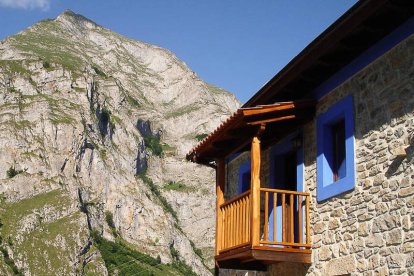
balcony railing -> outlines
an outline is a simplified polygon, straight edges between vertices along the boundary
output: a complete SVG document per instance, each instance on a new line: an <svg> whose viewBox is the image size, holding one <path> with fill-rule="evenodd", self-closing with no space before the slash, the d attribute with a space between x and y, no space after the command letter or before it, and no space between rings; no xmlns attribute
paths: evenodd
<svg viewBox="0 0 414 276"><path fill-rule="evenodd" d="M263 188L259 188L260 195L258 202L252 202L251 197L251 190L247 191L219 206L219 218L222 222L218 224L217 235L218 241L217 245L219 254L243 247L260 247L267 250L287 251L307 249L311 248L310 241L310 221L309 217L310 197L310 193ZM252 204L258 204L260 212L258 222L252 221ZM260 226L260 231L252 231L253 225ZM251 234L257 232L260 237L255 239ZM251 240L258 240L259 244L253 245Z"/></svg>
<svg viewBox="0 0 414 276"><path fill-rule="evenodd" d="M261 198L264 198L261 210L263 220L260 242L261 245L265 245L286 248L310 248L310 221L309 217L310 197L309 193L292 191L280 190L264 188L260 188Z"/></svg>
<svg viewBox="0 0 414 276"><path fill-rule="evenodd" d="M230 200L221 205L220 208L222 216L222 224L221 235L222 239L220 239L219 250L228 249L239 247L245 245L250 244L250 215L251 211L250 204L250 190L249 190Z"/></svg>

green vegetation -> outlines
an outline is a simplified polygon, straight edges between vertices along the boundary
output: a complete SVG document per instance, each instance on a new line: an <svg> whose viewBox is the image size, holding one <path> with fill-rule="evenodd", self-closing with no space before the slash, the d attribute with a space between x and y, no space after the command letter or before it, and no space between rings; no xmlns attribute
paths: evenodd
<svg viewBox="0 0 414 276"><path fill-rule="evenodd" d="M107 76L101 69L96 66L92 66L92 67L96 73L98 75L104 78L107 78Z"/></svg>
<svg viewBox="0 0 414 276"><path fill-rule="evenodd" d="M111 130L115 129L116 125L117 125L121 124L122 120L117 116L113 114L110 115L110 121L109 119L110 127L113 129Z"/></svg>
<svg viewBox="0 0 414 276"><path fill-rule="evenodd" d="M201 108L193 105L187 105L189 106L185 106L171 112L165 115L167 119L179 117L183 115L188 114L197 110Z"/></svg>
<svg viewBox="0 0 414 276"><path fill-rule="evenodd" d="M77 110L79 107L79 105L69 101L65 99L57 99L49 95L43 94L37 94L35 95L21 95L19 101L19 109L22 111L28 106L35 102L46 102L49 106L49 110L48 114L51 122L56 125L61 124L74 124L77 120L69 114L62 110ZM32 124L28 121L20 121L18 127L25 128Z"/></svg>
<svg viewBox="0 0 414 276"><path fill-rule="evenodd" d="M223 89L218 87L211 84L207 84L207 87L210 92L214 94L229 94L229 92L227 92L227 91Z"/></svg>
<svg viewBox="0 0 414 276"><path fill-rule="evenodd" d="M110 211L106 211L105 214L105 219L109 227L114 228L115 228L115 224L113 219L113 215Z"/></svg>
<svg viewBox="0 0 414 276"><path fill-rule="evenodd" d="M198 275L194 273L191 268L184 263L184 262L179 259L179 254L177 250L175 248L173 244L171 244L170 247L170 253L173 259L173 267L174 267L185 275L195 276Z"/></svg>
<svg viewBox="0 0 414 276"><path fill-rule="evenodd" d="M47 69L51 69L49 68L51 67L49 62L48 61L44 61L43 64L43 68Z"/></svg>
<svg viewBox="0 0 414 276"><path fill-rule="evenodd" d="M3 225L0 229L0 236L7 237L5 240L12 249L15 256L19 256L25 259L28 267L33 275L45 275L51 273L57 275L68 275L73 272L73 268L67 252L76 252L79 250L78 239L86 236L88 232L84 231L84 218L80 212L76 212L50 221L44 219L42 210L47 209L49 213L62 214L71 207L71 200L67 194L61 190L55 190L50 192L39 195L13 203L2 202L0 206L0 214ZM28 219L32 222L30 231L22 230L22 223ZM13 242L18 236L20 242Z"/></svg>
<svg viewBox="0 0 414 276"><path fill-rule="evenodd" d="M116 127L117 124L121 124L122 120L117 116L113 114L112 113L107 107L103 107L105 108L102 108L98 119L102 121L101 122L105 123L107 122L111 131L113 131Z"/></svg>
<svg viewBox="0 0 414 276"><path fill-rule="evenodd" d="M138 176L150 189L153 194L159 199L164 210L172 215L175 220L178 221L178 219L177 215L175 211L172 207L162 195L158 188L148 176L146 175L146 171L145 171L138 175Z"/></svg>
<svg viewBox="0 0 414 276"><path fill-rule="evenodd" d="M15 275L22 275L22 274L17 267L14 262L10 257L7 251L4 247L0 246L0 250L3 256L4 260L6 264L6 265L10 267L14 274Z"/></svg>
<svg viewBox="0 0 414 276"><path fill-rule="evenodd" d="M135 108L139 108L141 107L141 103L133 97L129 95L127 95L126 98L126 100L130 106Z"/></svg>
<svg viewBox="0 0 414 276"><path fill-rule="evenodd" d="M14 165L10 167L6 172L7 178L12 178L19 174L25 172L22 170L16 170Z"/></svg>
<svg viewBox="0 0 414 276"><path fill-rule="evenodd" d="M106 149L103 149L99 147L94 147L98 149L100 156L103 161L106 161L108 157L107 158L107 153Z"/></svg>
<svg viewBox="0 0 414 276"><path fill-rule="evenodd" d="M0 60L0 67L4 69L5 69L6 72L11 73L15 73L26 76L29 75L30 75L30 71L25 68L22 60Z"/></svg>
<svg viewBox="0 0 414 276"><path fill-rule="evenodd" d="M160 137L156 135L149 135L145 137L144 136L144 141L145 147L149 149L154 155L160 157L164 156L165 153L169 153L174 152L175 148L165 143L162 143Z"/></svg>
<svg viewBox="0 0 414 276"><path fill-rule="evenodd" d="M117 238L116 242L109 241L105 239L96 231L92 231L91 236L97 248L100 252L105 263L109 275L126 275L124 276L133 275L154 275L158 276L165 275L195 275L191 268L184 263L178 260L178 252L175 250L174 261L172 264L161 264L161 257L154 258L146 254L140 252L134 249L127 243L121 239Z"/></svg>
<svg viewBox="0 0 414 276"><path fill-rule="evenodd" d="M180 192L193 192L195 189L192 187L188 186L181 182L178 182L170 181L163 186L164 190L172 190Z"/></svg>
<svg viewBox="0 0 414 276"><path fill-rule="evenodd" d="M75 42L60 36L60 30L59 23L52 21L44 21L41 23L36 25L36 27L13 36L11 41L15 47L23 51L35 54L37 56L46 62L60 64L66 69L73 72L80 72L85 63L82 59L78 58L84 54L75 46Z"/></svg>
<svg viewBox="0 0 414 276"><path fill-rule="evenodd" d="M196 254L197 255L203 260L204 260L203 255L201 250L195 246L194 242L190 240L190 244L193 250Z"/></svg>
<svg viewBox="0 0 414 276"><path fill-rule="evenodd" d="M160 138L157 136L155 135L151 135L147 137L144 137L144 143L146 148L150 149L153 154L157 156L162 156L163 152L163 150L162 146L160 142Z"/></svg>
<svg viewBox="0 0 414 276"><path fill-rule="evenodd" d="M56 112L56 109L54 114L53 111L49 113L49 118L52 123L52 124L57 125L61 124L68 125L74 124L76 121L75 119L66 113L60 110L61 111Z"/></svg>
<svg viewBox="0 0 414 276"><path fill-rule="evenodd" d="M201 141L205 139L208 135L209 134L202 133L204 134L200 134L196 135L196 137L197 141Z"/></svg>
<svg viewBox="0 0 414 276"><path fill-rule="evenodd" d="M16 230L20 228L19 222L26 216L30 215L37 209L43 208L46 205L53 208L57 211L61 211L66 208L70 205L70 201L69 197L60 190L57 189L50 192L34 196L34 197L22 200L15 203L10 203L2 202L0 209L0 213L3 225L1 229L1 233L3 237L16 234Z"/></svg>

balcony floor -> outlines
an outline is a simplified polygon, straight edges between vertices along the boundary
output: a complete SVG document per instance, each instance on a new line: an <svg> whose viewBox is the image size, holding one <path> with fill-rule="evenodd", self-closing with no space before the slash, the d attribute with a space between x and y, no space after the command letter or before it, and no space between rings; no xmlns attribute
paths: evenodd
<svg viewBox="0 0 414 276"><path fill-rule="evenodd" d="M221 252L215 258L219 268L239 268L247 269L262 270L266 268L266 265L281 262L293 262L307 264L311 263L311 249L284 248L280 248L265 246L261 246L251 247L251 245L245 245L247 246Z"/></svg>

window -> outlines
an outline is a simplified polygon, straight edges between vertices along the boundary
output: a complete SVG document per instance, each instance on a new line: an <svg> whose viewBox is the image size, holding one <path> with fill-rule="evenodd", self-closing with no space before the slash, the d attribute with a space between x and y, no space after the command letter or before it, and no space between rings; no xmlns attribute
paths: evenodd
<svg viewBox="0 0 414 276"><path fill-rule="evenodd" d="M319 116L317 120L317 146L318 150L317 163L317 201L324 200L339 194L353 189L355 185L354 145L354 134L353 105L352 96L348 96L328 109L329 110Z"/></svg>
<svg viewBox="0 0 414 276"><path fill-rule="evenodd" d="M333 182L337 181L340 179L345 177L346 173L346 161L345 163L346 158L345 153L346 149L345 144L345 122L343 118L340 121L331 126L332 140L332 162Z"/></svg>
<svg viewBox="0 0 414 276"><path fill-rule="evenodd" d="M239 194L240 194L250 189L251 173L251 165L250 161L247 161L240 166L239 171L238 186L238 190Z"/></svg>

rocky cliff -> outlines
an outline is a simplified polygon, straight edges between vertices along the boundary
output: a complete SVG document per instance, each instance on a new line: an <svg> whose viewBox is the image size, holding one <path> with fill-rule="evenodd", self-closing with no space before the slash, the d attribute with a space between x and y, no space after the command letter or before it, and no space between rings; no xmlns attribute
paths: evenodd
<svg viewBox="0 0 414 276"><path fill-rule="evenodd" d="M214 241L214 171L185 161L185 153L240 105L234 96L201 80L182 62L170 52L159 47L132 40L110 31L79 15L67 10L54 20L45 20L1 42L0 47L0 269L0 275L11 275L17 272L27 275L87 275L128 274L121 270L136 259L126 260L122 263L108 262L103 251L106 245L122 245L123 249L150 255L159 262L145 268L150 274L180 274L180 266L189 266L196 274L207 275L212 264Z"/></svg>

